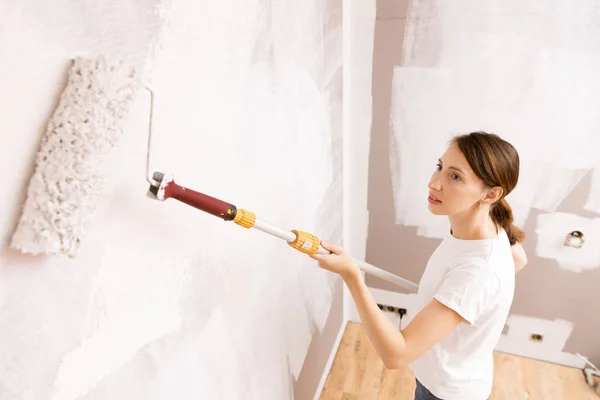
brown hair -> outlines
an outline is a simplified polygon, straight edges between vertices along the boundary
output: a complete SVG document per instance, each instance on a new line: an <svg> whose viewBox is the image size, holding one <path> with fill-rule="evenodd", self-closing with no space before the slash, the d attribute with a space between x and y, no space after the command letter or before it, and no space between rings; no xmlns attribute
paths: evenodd
<svg viewBox="0 0 600 400"><path fill-rule="evenodd" d="M525 237L524 232L513 224L513 214L512 209L505 198L516 186L518 182L520 166L520 161L518 153L513 145L494 134L479 131L455 136L449 144L456 144L467 160L470 166L478 178L482 180L486 186L491 187L500 186L503 190L503 195L496 203L492 204L490 214L493 221L499 225L506 231L511 245L522 241Z"/></svg>

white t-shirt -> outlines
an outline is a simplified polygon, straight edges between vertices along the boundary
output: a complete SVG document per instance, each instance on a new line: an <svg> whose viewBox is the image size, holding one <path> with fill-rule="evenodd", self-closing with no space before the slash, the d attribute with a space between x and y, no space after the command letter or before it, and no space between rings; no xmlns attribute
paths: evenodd
<svg viewBox="0 0 600 400"><path fill-rule="evenodd" d="M442 241L430 258L420 282L417 297L417 313L434 298L461 315L469 323L462 323L452 332L419 358L409 365L416 377L432 394L444 400L483 400L488 398L491 393L493 378L493 352L501 335L513 300L515 277L515 272L510 243L505 231L500 228L498 238L478 240L461 240L450 235Z"/></svg>

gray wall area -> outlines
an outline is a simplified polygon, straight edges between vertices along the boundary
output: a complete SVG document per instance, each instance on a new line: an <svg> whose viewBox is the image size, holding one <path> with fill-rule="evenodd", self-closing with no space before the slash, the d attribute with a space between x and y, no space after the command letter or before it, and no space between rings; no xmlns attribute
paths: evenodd
<svg viewBox="0 0 600 400"><path fill-rule="evenodd" d="M417 228L400 226L395 223L394 206L390 168L390 132L389 125L393 67L401 64L402 46L409 0L379 0L375 33L373 76L373 118L369 168L369 182L368 205L370 216L367 247L367 262L388 270L393 273L418 283L430 255L441 240L417 236ZM561 319L574 323L574 328L562 351L573 353L577 352L587 357L596 365L600 365L600 342L597 331L600 326L600 302L598 295L600 284L600 269L585 270L579 273L560 269L555 261L536 257L536 219L540 212L533 208L524 226L528 238L523 243L530 262L517 276L515 297L511 312L515 314L549 320ZM590 185L589 175L577 186L556 211L578 214L583 217L598 217L598 215L584 211L583 207ZM377 278L367 275L366 280L369 287L393 291L399 291L396 287Z"/></svg>

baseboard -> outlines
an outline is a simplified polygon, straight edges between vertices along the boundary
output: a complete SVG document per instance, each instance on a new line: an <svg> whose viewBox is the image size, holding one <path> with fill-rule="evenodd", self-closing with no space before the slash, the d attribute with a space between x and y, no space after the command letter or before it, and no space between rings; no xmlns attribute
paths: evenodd
<svg viewBox="0 0 600 400"><path fill-rule="evenodd" d="M345 320L341 325L341 326L330 354L327 361L323 374L320 380L313 400L319 400L325 385L327 379L330 373L342 339L347 325L349 321Z"/></svg>

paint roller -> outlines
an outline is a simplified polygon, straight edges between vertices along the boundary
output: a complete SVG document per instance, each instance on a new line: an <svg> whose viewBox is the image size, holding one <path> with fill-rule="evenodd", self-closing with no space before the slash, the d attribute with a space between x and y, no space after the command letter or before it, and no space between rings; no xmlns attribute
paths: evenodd
<svg viewBox="0 0 600 400"><path fill-rule="evenodd" d="M312 233L295 229L288 231L272 225L265 221L256 218L256 214L252 212L222 200L180 185L175 182L173 175L160 172L152 171L151 161L152 153L152 125L154 101L154 92L150 89L146 88L150 93L151 104L150 119L147 147L146 174L146 180L150 184L147 194L152 199L163 201L171 198L226 221L231 221L240 226L247 229L256 229L286 241L290 247L305 254L330 254L330 252L322 247L320 239ZM409 290L416 291L419 286L414 283L368 263L354 259L362 271Z"/></svg>
<svg viewBox="0 0 600 400"><path fill-rule="evenodd" d="M36 156L34 172L29 181L26 197L17 226L12 236L10 247L28 254L64 254L75 258L91 222L104 185L107 164L111 162L113 150L118 144L123 133L121 125L129 111L139 85L136 70L124 62L110 63L104 56L95 59L77 58L73 60L67 76L67 83L60 96L59 102L48 123Z"/></svg>
<svg viewBox="0 0 600 400"><path fill-rule="evenodd" d="M27 196L17 227L12 237L11 247L24 253L39 254L66 254L71 257L76 256L91 222L106 179L106 165L111 162L113 149L117 146L123 133L121 124L129 111L140 84L135 69L121 61L110 65L103 56L94 60L81 58L74 59L68 74L68 82L60 97L60 101L49 122L36 157L36 166L28 185ZM176 184L172 175L151 171L152 135L154 100L154 92L146 87L151 99L146 166L146 179L150 185L147 196L162 201L172 198L210 214L248 229L257 229L284 240L293 248L305 254L328 254L329 250L323 248L318 237L311 233L298 230L285 231L257 218L254 213L221 200ZM416 290L418 285L365 262L355 260L363 271L410 290Z"/></svg>

